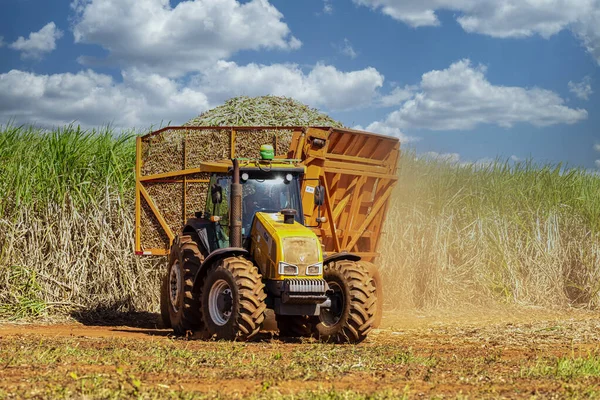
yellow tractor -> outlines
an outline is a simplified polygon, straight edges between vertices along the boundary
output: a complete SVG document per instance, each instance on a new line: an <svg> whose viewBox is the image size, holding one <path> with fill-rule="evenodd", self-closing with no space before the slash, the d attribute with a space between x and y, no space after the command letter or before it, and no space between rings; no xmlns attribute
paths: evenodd
<svg viewBox="0 0 600 400"><path fill-rule="evenodd" d="M137 235L142 236L141 222L144 209L154 212L157 222L171 235L167 269L161 287L161 313L164 324L180 334L191 332L200 337L234 340L249 340L261 330L267 309L273 309L281 336L295 337L314 336L332 342L362 342L373 327L378 325L381 317L381 284L377 269L358 254L347 251L328 251L323 236L326 229L336 229L330 221L338 218L330 206L333 187L325 188L326 175L307 164L307 159L275 157L274 145L264 145L255 150L259 158L234 158L205 162L197 168L149 175L150 179L138 179L138 206L136 244L138 254L145 254ZM173 235L165 218L144 185L150 183L178 183L182 179L185 186L202 182L207 191L203 210L196 210L179 230L179 234ZM354 207L361 212L365 211L357 202L363 202L356 185L364 185L367 179L357 179L353 189ZM343 242L356 244L359 240L349 235ZM200 179L185 178L204 172ZM380 213L380 205L376 211L371 200L371 212ZM361 221L368 226L368 212ZM313 134L311 141L321 145ZM144 151L139 145L138 156ZM155 248L146 253L158 253ZM143 175L139 164L138 175ZM376 193L376 184L370 188Z"/></svg>

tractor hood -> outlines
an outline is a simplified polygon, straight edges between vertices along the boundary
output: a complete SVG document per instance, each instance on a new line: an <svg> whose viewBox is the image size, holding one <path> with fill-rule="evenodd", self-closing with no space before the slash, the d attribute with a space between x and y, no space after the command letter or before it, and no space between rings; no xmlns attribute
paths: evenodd
<svg viewBox="0 0 600 400"><path fill-rule="evenodd" d="M279 280L289 277L322 277L322 263L323 259L320 241L314 232L296 221L292 223L284 223L284 216L280 213L270 213L260 212L255 215L255 220L252 230L252 252L257 260L260 259L266 262L257 264L268 266L265 271L261 271L266 278ZM286 265L292 268L296 267L297 274L291 274L281 273L286 271ZM310 266L321 266L312 268ZM319 273L315 273L318 269Z"/></svg>

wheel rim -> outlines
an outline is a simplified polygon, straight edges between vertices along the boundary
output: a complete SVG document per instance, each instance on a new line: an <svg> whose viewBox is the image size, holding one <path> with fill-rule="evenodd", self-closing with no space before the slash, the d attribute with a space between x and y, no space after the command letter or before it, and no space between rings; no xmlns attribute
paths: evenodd
<svg viewBox="0 0 600 400"><path fill-rule="evenodd" d="M322 323L329 326L334 325L339 322L345 308L344 293L341 286L335 282L327 282L330 289L333 290L333 294L330 296L331 302L331 307L327 309L322 309L320 315L320 319Z"/></svg>
<svg viewBox="0 0 600 400"><path fill-rule="evenodd" d="M225 325L229 320L231 316L233 305L233 299L231 289L228 283L224 279L220 279L215 281L210 290L208 298L208 308L211 319L216 325L221 326Z"/></svg>
<svg viewBox="0 0 600 400"><path fill-rule="evenodd" d="M176 314L179 311L178 302L181 285L181 272L179 267L179 263L177 260L172 266L170 270L169 279L169 295L171 306Z"/></svg>

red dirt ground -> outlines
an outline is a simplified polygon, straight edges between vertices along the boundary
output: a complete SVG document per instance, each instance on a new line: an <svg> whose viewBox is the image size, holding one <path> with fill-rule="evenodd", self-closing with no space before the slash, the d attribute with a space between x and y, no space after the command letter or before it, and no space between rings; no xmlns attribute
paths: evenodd
<svg viewBox="0 0 600 400"><path fill-rule="evenodd" d="M386 398L415 397L596 398L600 395L600 315L587 311L553 312L530 309L482 310L457 313L388 313L384 318L383 329L373 331L365 342L357 346L321 344L310 340L292 342L280 341L275 332L265 332L258 341L251 343L229 343L173 338L168 330L125 326L87 326L77 323L47 324L0 324L0 397L106 397L121 396L164 397L209 396L275 398L295 395L299 398L332 398L331 393L341 393L340 398L361 398L371 396Z"/></svg>

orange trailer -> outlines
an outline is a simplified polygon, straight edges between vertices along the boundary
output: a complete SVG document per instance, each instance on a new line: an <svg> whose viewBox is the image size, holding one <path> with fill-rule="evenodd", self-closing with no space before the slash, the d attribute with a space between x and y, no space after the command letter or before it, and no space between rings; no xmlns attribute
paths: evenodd
<svg viewBox="0 0 600 400"><path fill-rule="evenodd" d="M297 159L307 168L302 187L303 209L306 226L317 226L318 211L313 202L313 190L319 181L325 187L324 222L313 229L320 239L326 253L346 251L359 255L364 260L373 262L377 256L377 248L390 196L397 179L396 172L401 144L397 138L357 130L323 127L168 127L137 138L136 149L136 197L135 252L141 255L167 255L177 232L194 213L204 209L208 187L208 174L221 171L223 166L217 161L239 157L257 157L259 145L267 143L274 146L276 158Z"/></svg>

